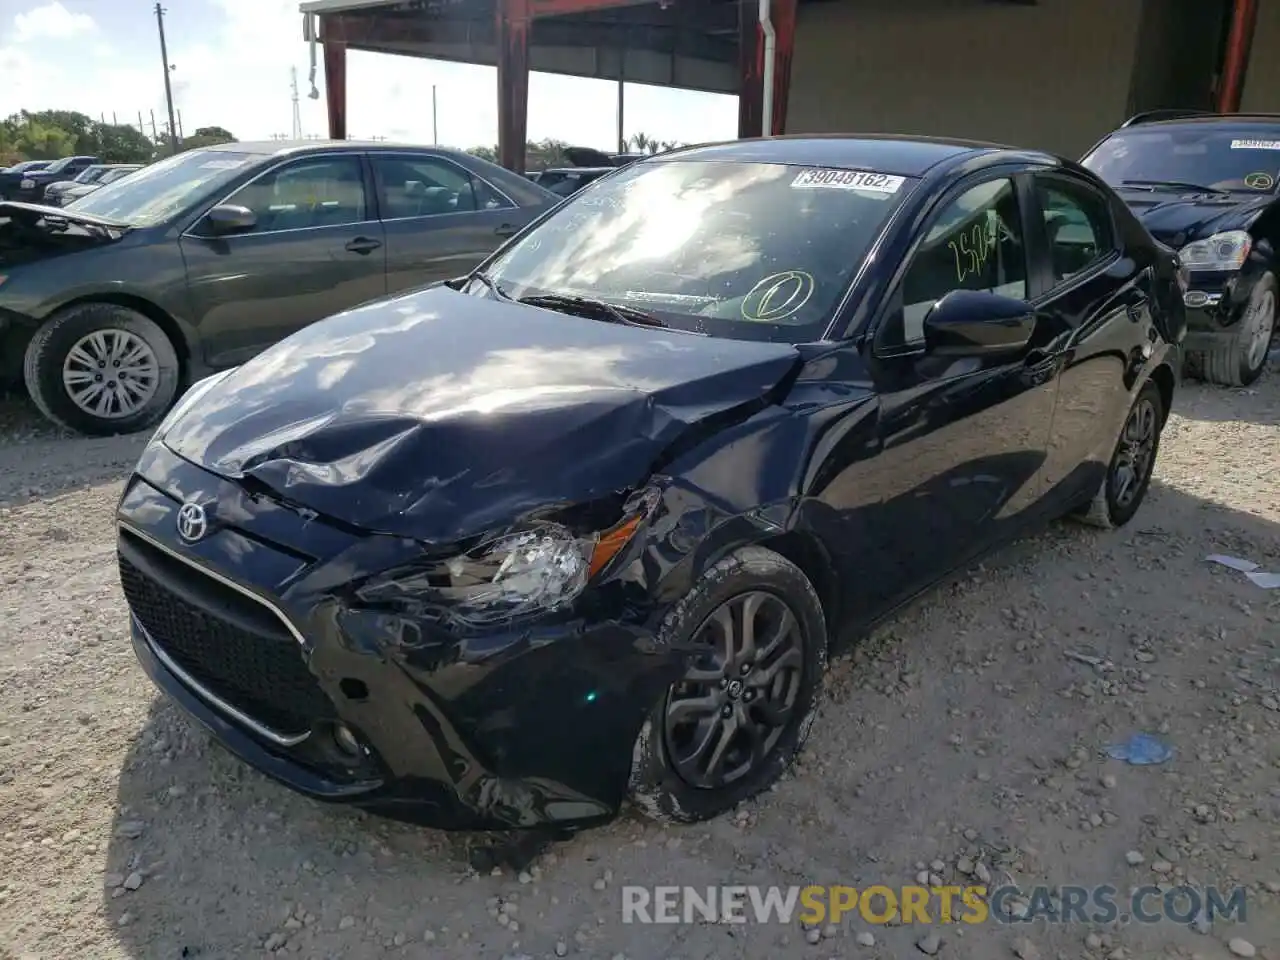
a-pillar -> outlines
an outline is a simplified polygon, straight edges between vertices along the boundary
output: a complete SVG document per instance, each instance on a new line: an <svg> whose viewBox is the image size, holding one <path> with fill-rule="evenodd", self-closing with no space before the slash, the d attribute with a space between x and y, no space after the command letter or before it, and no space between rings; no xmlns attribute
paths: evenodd
<svg viewBox="0 0 1280 960"><path fill-rule="evenodd" d="M530 31L533 18L530 0L499 0L496 11L498 114L498 160L502 166L519 173L525 172L526 154Z"/></svg>
<svg viewBox="0 0 1280 960"><path fill-rule="evenodd" d="M345 140L347 136L347 47L344 41L326 39L323 43L323 53L324 73L329 139Z"/></svg>
<svg viewBox="0 0 1280 960"><path fill-rule="evenodd" d="M761 137L763 128L763 82L765 62L765 38L759 17L759 4L750 0L739 0L739 68L740 72L738 137ZM785 132L792 62L794 50L797 9L797 0L771 0L769 17L775 34L773 99L770 135L780 135Z"/></svg>

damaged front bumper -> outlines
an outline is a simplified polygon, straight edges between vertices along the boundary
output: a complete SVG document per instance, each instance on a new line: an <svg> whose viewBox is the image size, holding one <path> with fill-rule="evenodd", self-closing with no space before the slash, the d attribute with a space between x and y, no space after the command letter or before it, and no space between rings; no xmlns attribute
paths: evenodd
<svg viewBox="0 0 1280 960"><path fill-rule="evenodd" d="M1211 351L1220 345L1232 342L1237 336L1236 328L1248 305L1257 277L1236 273L1216 272L1193 274L1190 287L1183 295L1187 321L1187 331L1182 346L1185 351Z"/></svg>
<svg viewBox="0 0 1280 960"><path fill-rule="evenodd" d="M445 829L505 829L544 826L584 826L610 819L623 803L634 743L649 710L684 669L682 655L655 642L646 612L596 601L592 615L457 635L385 610L365 609L345 586L357 573L353 558L375 555L380 537L360 535L246 492L155 445L144 457L119 506L119 557L137 657L152 680L235 754L275 780L318 800L353 804L376 813ZM177 536L177 516L182 504L196 498L219 505L205 536L190 543Z"/></svg>

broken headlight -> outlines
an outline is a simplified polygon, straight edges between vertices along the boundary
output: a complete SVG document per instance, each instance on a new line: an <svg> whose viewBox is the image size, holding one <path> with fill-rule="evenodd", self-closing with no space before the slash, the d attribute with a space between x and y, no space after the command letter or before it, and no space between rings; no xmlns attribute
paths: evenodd
<svg viewBox="0 0 1280 960"><path fill-rule="evenodd" d="M570 603L587 584L595 540L575 537L566 529L552 524L545 524L495 539L463 556L445 561L449 584L435 589L438 596L462 621L479 624L518 618L531 613L553 611Z"/></svg>
<svg viewBox="0 0 1280 960"><path fill-rule="evenodd" d="M640 526L643 515L635 512L603 532L580 535L559 524L543 521L484 540L461 555L430 561L426 569L398 569L359 589L359 596L366 602L410 603L441 618L478 628L565 609L580 595L591 578L602 570L621 552Z"/></svg>

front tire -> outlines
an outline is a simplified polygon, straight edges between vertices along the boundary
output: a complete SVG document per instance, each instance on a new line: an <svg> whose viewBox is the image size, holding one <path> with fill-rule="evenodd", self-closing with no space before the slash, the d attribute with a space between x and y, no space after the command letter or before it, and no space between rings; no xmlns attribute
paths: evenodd
<svg viewBox="0 0 1280 960"><path fill-rule="evenodd" d="M1189 352L1187 358L1187 372L1195 378L1225 386L1249 386L1258 379L1265 368L1271 340L1274 333L1277 302L1277 281L1273 272L1266 272L1256 283L1251 293L1248 305L1231 338L1209 350Z"/></svg>
<svg viewBox="0 0 1280 960"><path fill-rule="evenodd" d="M756 546L735 551L710 568L665 620L660 636L664 643L705 649L694 657L684 678L671 687L648 716L634 747L629 798L645 815L660 822L691 823L713 818L771 786L789 766L805 742L821 702L828 644L823 607L810 581L800 569L778 554Z"/></svg>
<svg viewBox="0 0 1280 960"><path fill-rule="evenodd" d="M89 435L106 436L136 432L156 424L173 404L179 390L180 366L173 344L156 323L135 310L109 303L87 303L70 307L54 316L37 331L27 347L24 362L24 378L28 392L41 412L58 425Z"/></svg>
<svg viewBox="0 0 1280 960"><path fill-rule="evenodd" d="M1142 504L1148 490L1159 448L1160 437L1166 417L1160 390L1154 382L1148 380L1139 392L1127 416L1106 474L1094 498L1078 516L1083 522L1106 529L1118 528L1129 522Z"/></svg>

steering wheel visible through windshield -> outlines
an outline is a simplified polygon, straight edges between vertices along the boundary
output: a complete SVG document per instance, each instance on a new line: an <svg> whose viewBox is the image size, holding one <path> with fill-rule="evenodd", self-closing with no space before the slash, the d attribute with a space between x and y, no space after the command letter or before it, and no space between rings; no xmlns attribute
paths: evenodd
<svg viewBox="0 0 1280 960"><path fill-rule="evenodd" d="M801 342L822 337L838 302L887 219L916 181L881 173L750 162L671 160L640 163L589 185L493 263L486 271L507 296L518 298L551 294L594 298L649 313L678 328L731 338Z"/></svg>

